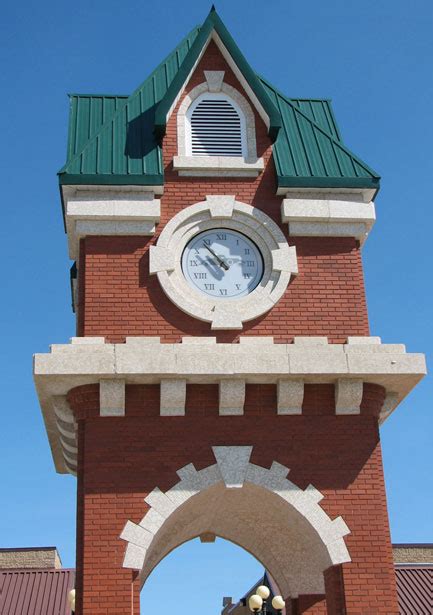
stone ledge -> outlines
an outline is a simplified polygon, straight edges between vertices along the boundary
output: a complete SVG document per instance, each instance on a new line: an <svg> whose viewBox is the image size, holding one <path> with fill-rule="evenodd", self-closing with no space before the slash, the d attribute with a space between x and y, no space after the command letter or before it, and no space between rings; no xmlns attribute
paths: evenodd
<svg viewBox="0 0 433 615"><path fill-rule="evenodd" d="M130 191L122 190L112 191L70 189L64 193L65 209L65 216L70 258L74 260L78 259L80 238L89 235L140 235L149 236L154 234L156 225L160 218L160 200L154 198L154 192L148 189Z"/></svg>
<svg viewBox="0 0 433 615"><path fill-rule="evenodd" d="M241 157L215 156L175 156L173 159L173 166L174 170L179 171L179 175L184 176L220 176L243 177L256 177L264 170L264 162L262 158L254 160L249 160Z"/></svg>
<svg viewBox="0 0 433 615"><path fill-rule="evenodd" d="M359 200L346 200L331 198L287 198L283 200L281 213L283 222L288 223L290 236L321 236L344 237L354 237L363 244L376 220L374 202L365 203L360 195Z"/></svg>
<svg viewBox="0 0 433 615"><path fill-rule="evenodd" d="M220 414L238 414L243 412L245 384L278 384L278 414L299 414L301 409L304 384L327 383L338 384L337 399L337 412L357 412L363 383L377 384L386 388L387 396L379 419L382 423L422 378L426 374L425 355L406 353L404 345L382 344L378 338L349 338L348 344L328 344L325 338L295 338L293 344L275 344L273 339L246 337L238 344L215 344L215 338L184 338L180 344L162 344L158 337L133 337L124 344L108 344L95 337L88 343L79 343L76 337L71 344L53 345L50 353L34 355L34 378L57 470L68 473L76 460L74 445L74 429L69 413L55 411L56 401L74 387L102 382L114 383L117 399L106 404L109 410L121 411L121 395L123 384L159 384L165 380L170 389L171 381L176 381L175 390L166 389L161 397L168 414L181 414L184 407L184 387L188 384L220 384Z"/></svg>

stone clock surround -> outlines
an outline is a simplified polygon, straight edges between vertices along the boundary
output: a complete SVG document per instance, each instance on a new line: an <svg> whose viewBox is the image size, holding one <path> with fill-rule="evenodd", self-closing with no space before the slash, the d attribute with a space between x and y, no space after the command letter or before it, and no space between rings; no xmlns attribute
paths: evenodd
<svg viewBox="0 0 433 615"><path fill-rule="evenodd" d="M210 323L213 330L241 329L244 322L255 318L270 310L278 301L286 290L292 275L297 275L298 269L295 248L288 245L284 235L275 222L259 209L238 201L231 195L207 195L205 201L190 206L179 212L166 224L159 238L156 246L151 246L149 270L151 274L157 274L159 282L165 293L176 306L191 316ZM220 300L206 296L191 288L185 279L181 266L181 259L184 248L190 240L199 233L214 228L227 228L241 232L250 238L260 250L264 264L263 276L258 286L248 295L238 299Z"/></svg>

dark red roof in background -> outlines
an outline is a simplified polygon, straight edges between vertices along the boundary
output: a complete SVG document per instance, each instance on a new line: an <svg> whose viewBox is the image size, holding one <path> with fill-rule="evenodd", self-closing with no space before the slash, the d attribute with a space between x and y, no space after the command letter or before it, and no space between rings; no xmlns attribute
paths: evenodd
<svg viewBox="0 0 433 615"><path fill-rule="evenodd" d="M395 569L396 573L397 589L400 613L400 615L433 615L433 564L397 564Z"/></svg>
<svg viewBox="0 0 433 615"><path fill-rule="evenodd" d="M0 571L0 615L72 615L67 603L68 592L74 587L75 579L75 569L8 569ZM395 568L400 615L433 615L433 564L397 564Z"/></svg>
<svg viewBox="0 0 433 615"><path fill-rule="evenodd" d="M7 569L0 571L0 615L71 615L71 611L68 607L67 599L68 591L74 587L75 579L75 571L71 569Z"/></svg>

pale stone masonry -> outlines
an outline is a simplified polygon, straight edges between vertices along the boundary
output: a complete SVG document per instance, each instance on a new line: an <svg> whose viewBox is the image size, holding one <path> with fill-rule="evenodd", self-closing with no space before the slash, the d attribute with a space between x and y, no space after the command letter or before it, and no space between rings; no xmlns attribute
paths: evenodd
<svg viewBox="0 0 433 615"><path fill-rule="evenodd" d="M433 564L433 544L418 544L393 544L393 552L394 562L397 564L404 564L415 563L419 564L424 563Z"/></svg>
<svg viewBox="0 0 433 615"><path fill-rule="evenodd" d="M56 547L36 547L32 548L6 548L0 549L0 569L62 569L62 564L58 553Z"/></svg>

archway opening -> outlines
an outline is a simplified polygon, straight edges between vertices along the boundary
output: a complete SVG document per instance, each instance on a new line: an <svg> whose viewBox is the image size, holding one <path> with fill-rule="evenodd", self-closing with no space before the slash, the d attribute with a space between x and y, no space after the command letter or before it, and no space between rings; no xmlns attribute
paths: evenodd
<svg viewBox="0 0 433 615"><path fill-rule="evenodd" d="M227 488L224 482L220 481L188 499L168 516L148 547L140 576L142 585L156 566L171 552L184 543L200 536L213 535L223 538L243 548L259 561L271 574L284 597L306 594L322 594L324 590L323 571L332 565L327 549L318 533L305 517L278 495L260 486L247 482L240 488Z"/></svg>
<svg viewBox="0 0 433 615"><path fill-rule="evenodd" d="M125 555L124 567L139 570L139 580L142 586L157 566L174 550L198 537L205 541L220 537L242 548L254 557L271 576L282 597L295 599L299 596L321 596L325 593L324 572L340 564L351 560L343 538L349 531L341 516L332 520L319 504L324 496L311 485L303 490L287 478L288 469L275 461L269 469L249 463L251 447L212 447L218 463L198 471L191 463L178 471L180 481L164 494L157 487L144 499L150 508L138 525L128 521L120 538L129 542Z"/></svg>
<svg viewBox="0 0 433 615"><path fill-rule="evenodd" d="M202 542L197 538L185 543L175 549L158 564L147 579L142 589L140 599L140 613L147 615L163 611L183 615L219 615L223 608L223 597L232 598L234 604L249 590L253 583L263 577L263 566L248 552L227 540L216 538L214 542ZM211 540L209 534L204 540Z"/></svg>

